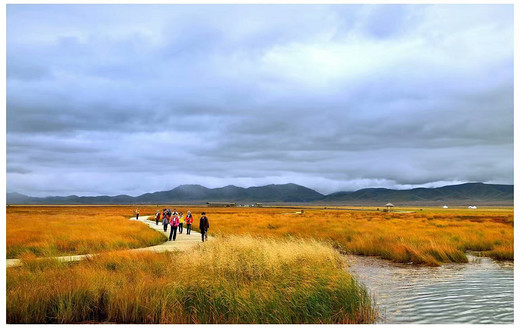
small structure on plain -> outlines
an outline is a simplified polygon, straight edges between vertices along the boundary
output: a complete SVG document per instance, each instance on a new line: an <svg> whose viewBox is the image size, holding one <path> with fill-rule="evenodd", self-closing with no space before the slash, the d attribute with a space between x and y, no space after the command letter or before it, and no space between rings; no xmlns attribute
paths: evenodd
<svg viewBox="0 0 520 328"><path fill-rule="evenodd" d="M391 203L387 203L385 206L387 211L389 212L392 207L393 209L394 205Z"/></svg>
<svg viewBox="0 0 520 328"><path fill-rule="evenodd" d="M226 202L208 202L206 203L208 207L236 207L236 203Z"/></svg>

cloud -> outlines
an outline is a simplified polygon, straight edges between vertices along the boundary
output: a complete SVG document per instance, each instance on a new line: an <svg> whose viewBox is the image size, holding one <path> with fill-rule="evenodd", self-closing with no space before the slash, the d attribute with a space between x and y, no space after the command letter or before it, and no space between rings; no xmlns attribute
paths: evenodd
<svg viewBox="0 0 520 328"><path fill-rule="evenodd" d="M8 5L7 13L7 190L37 195L141 193L169 189L181 183L199 183L212 188L236 183L242 186L294 182L325 192L381 186L385 187L436 186L444 183L474 181L513 183L513 13L511 5L332 5L222 6L198 5L73 5Z"/></svg>

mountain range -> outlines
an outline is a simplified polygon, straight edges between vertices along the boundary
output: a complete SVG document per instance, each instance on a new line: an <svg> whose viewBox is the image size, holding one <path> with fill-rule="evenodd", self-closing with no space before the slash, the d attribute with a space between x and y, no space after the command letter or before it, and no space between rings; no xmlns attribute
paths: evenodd
<svg viewBox="0 0 520 328"><path fill-rule="evenodd" d="M417 188L406 190L397 190L382 188L369 188L348 192L337 192L326 195L300 185L290 183L278 185L273 184L264 186L244 188L231 185L226 187L209 189L200 185L182 185L170 190L144 194L134 197L126 195L110 196L74 196L33 197L17 193L7 193L7 204L129 204L160 204L175 203L198 204L210 201L233 202L244 204L255 202L280 203L304 203L346 205L370 205L383 206L383 203L391 202L397 205L433 205L437 204L466 205L513 205L513 185L506 185L475 183L470 183L433 188Z"/></svg>

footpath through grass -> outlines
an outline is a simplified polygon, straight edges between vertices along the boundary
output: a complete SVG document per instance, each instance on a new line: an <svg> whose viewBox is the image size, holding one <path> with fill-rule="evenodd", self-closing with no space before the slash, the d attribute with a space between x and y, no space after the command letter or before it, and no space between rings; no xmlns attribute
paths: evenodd
<svg viewBox="0 0 520 328"><path fill-rule="evenodd" d="M7 206L6 235L6 253L8 259L24 257L44 257L96 253L106 251L139 248L160 244L166 241L166 237L141 223L128 220L133 211L128 208L115 207L75 206Z"/></svg>
<svg viewBox="0 0 520 328"><path fill-rule="evenodd" d="M195 247L191 251L170 253L127 253L115 256L106 254L74 264L67 264L49 260L39 261L27 261L23 267L7 269L6 323L69 323L92 322L135 323L358 323L373 323L377 317L371 298L364 287L360 285L343 269L344 265L339 255L332 247L315 241L266 239L236 236L227 238L221 237Z"/></svg>
<svg viewBox="0 0 520 328"><path fill-rule="evenodd" d="M164 208L174 208L185 213L190 210L195 218L193 227L196 231L201 212L206 212L210 222L210 234L223 236L248 234L259 237L289 238L296 237L326 241L342 251L353 254L377 256L398 262L436 266L449 262L467 263L466 251L478 251L495 259L514 260L514 208L481 208L477 210L462 208L400 208L403 212L383 212L368 208L347 209L318 207L306 207L303 213L294 208L218 208L194 206L149 205L140 207L142 216L149 215L154 216L155 212ZM50 256L92 253L107 250L143 247L161 243L165 237L138 222L131 222L127 218L131 216L136 206L10 206L7 210L7 258L17 257L23 254L33 254L37 256Z"/></svg>

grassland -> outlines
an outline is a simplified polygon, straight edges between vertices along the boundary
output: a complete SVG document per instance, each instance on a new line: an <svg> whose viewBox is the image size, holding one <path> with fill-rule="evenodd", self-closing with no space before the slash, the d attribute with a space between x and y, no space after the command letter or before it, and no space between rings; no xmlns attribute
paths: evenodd
<svg viewBox="0 0 520 328"><path fill-rule="evenodd" d="M141 223L128 221L134 209L114 207L74 206L8 206L6 224L6 248L7 258L17 258L27 256L36 256L40 257L94 253L103 251L136 248L159 244L165 241L166 237L150 229Z"/></svg>
<svg viewBox="0 0 520 328"><path fill-rule="evenodd" d="M189 209L195 216L194 228L197 228L199 212L206 211L210 221L210 234L221 236L248 234L254 236L283 238L292 236L329 242L341 251L361 255L372 255L399 262L432 265L453 262L466 263L465 250L479 251L494 258L513 260L514 217L512 208L447 209L431 208L402 208L400 212L387 213L370 208L359 208L351 209L339 208L307 207L301 215L300 209L288 208L213 208L189 206L175 206L177 210L186 213ZM156 234L141 224L126 219L133 214L134 206L69 206L55 207L26 206L7 208L7 254L12 257L25 252L31 252L37 255L80 253L115 248L130 248L157 243ZM153 215L157 209L174 206L141 206L141 215Z"/></svg>
<svg viewBox="0 0 520 328"><path fill-rule="evenodd" d="M141 216L154 214L157 209L168 207L194 214L196 229L200 212L205 211L210 219L210 233L217 237L188 251L162 254L121 252L115 253L105 252L93 258L76 263L63 263L53 260L35 260L35 256L93 253L115 249L126 249L160 243L166 238L138 222L128 220L136 206L9 206L7 210L7 257L21 257L25 266L6 269L6 317L8 323L69 323L92 322L135 323L370 323L376 320L377 312L369 295L349 274L337 250L354 254L373 255L399 262L434 265L450 262L466 262L465 250L480 251L497 259L513 259L514 219L512 208L458 209L409 208L387 213L370 208L338 208L306 207L303 212L298 208L217 208L160 205L141 207Z"/></svg>
<svg viewBox="0 0 520 328"><path fill-rule="evenodd" d="M367 292L345 271L340 255L331 247L320 242L289 239L279 240L238 236L218 238L198 246L189 252L177 253L143 253L105 254L74 264L66 264L51 260L39 261L29 260L21 267L8 269L6 278L7 294L6 317L8 323L67 323L90 322L135 323L371 323L376 319L377 313Z"/></svg>
<svg viewBox="0 0 520 328"><path fill-rule="evenodd" d="M196 214L206 211L210 220L210 232L217 235L244 234L267 237L285 237L292 236L322 240L330 242L341 251L361 255L379 256L396 262L422 264L434 266L449 262L463 263L468 262L465 251L478 251L485 255L502 260L514 260L514 217L512 208L487 208L475 210L462 208L454 209L424 208L403 208L393 212L376 211L375 208L363 208L347 209L343 208L329 209L321 207L306 208L300 215L300 209L288 208L200 208L176 207L184 212L189 209Z"/></svg>

